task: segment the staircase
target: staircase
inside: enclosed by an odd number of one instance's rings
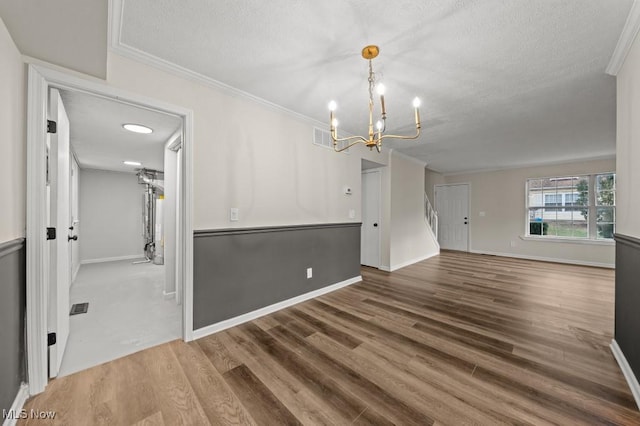
[[[438,238],[438,214],[432,206],[425,191],[424,197],[425,213],[425,220],[431,229],[437,242]]]

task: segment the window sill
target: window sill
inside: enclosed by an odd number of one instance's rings
[[[528,241],[546,242],[559,243],[582,244],[587,245],[595,245],[614,246],[615,244],[614,239],[608,240],[582,239],[559,237],[541,237],[520,235],[520,239]]]

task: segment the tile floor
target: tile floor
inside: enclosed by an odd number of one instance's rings
[[[85,302],[89,302],[89,308],[86,314],[70,316],[70,333],[59,376],[65,376],[144,349],[182,337],[181,328],[182,307],[176,304],[175,299],[165,300],[163,295],[164,273],[164,266],[149,263],[133,265],[131,260],[82,265],[71,290],[71,304]]]

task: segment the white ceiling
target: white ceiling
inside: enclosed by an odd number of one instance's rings
[[[340,125],[350,132],[365,134],[367,114],[366,63],[359,55],[365,44],[379,44],[381,53],[373,67],[387,87],[388,127],[409,131],[413,118],[410,102],[417,94],[422,100],[423,136],[417,141],[389,143],[391,147],[427,162],[432,169],[447,173],[609,156],[615,155],[615,79],[604,73],[633,0],[495,0],[457,1],[453,0],[407,1],[364,0],[308,2],[246,0],[228,1],[193,0],[187,3],[177,0],[140,0],[123,2],[120,42],[322,122],[328,122],[327,102],[332,99],[338,101]]]
[[[66,0],[47,1],[37,0],[0,0],[0,14],[20,52],[26,55],[101,78],[106,78],[108,18],[108,1]]]
[[[132,172],[141,167],[124,166],[123,161],[130,160],[142,162],[142,167],[157,170],[164,170],[164,145],[181,127],[182,120],[175,116],[80,92],[59,90],[70,122],[70,139],[72,148],[82,168],[88,168],[127,172]],[[154,129],[152,134],[140,134],[129,132],[121,126],[126,123],[141,124]]]

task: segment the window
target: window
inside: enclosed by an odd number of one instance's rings
[[[534,179],[527,179],[527,236],[556,237],[578,239],[612,239],[615,232],[615,172],[602,174]]]

